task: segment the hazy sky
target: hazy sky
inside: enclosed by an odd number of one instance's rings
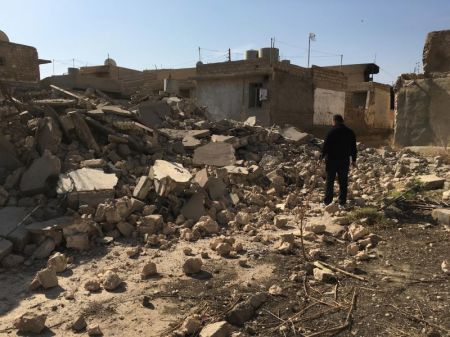
[[[36,46],[41,58],[55,60],[54,67],[55,74],[66,72],[73,62],[77,66],[102,64],[108,54],[122,66],[138,69],[181,67],[194,66],[198,58],[198,47],[202,47],[202,60],[209,63],[224,60],[227,49],[231,48],[233,59],[242,58],[246,49],[270,46],[270,38],[274,36],[282,57],[305,67],[309,32],[315,32],[317,39],[312,45],[311,63],[318,65],[339,64],[341,53],[345,63],[363,63],[375,61],[381,68],[380,74],[375,77],[377,81],[392,83],[399,73],[412,72],[421,58],[423,44],[428,31],[450,29],[450,0],[277,0],[172,0],[168,1],[140,0],[121,1],[117,0],[0,0],[0,27],[13,42]],[[41,77],[53,74],[53,64],[41,65]]]

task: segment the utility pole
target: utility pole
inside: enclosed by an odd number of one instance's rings
[[[55,60],[53,59],[52,61],[53,75],[55,75]]]
[[[199,62],[201,62],[201,49],[199,46],[198,49]]]
[[[231,50],[229,47],[228,52],[228,61],[231,62]]]
[[[340,57],[340,66],[342,69],[343,61],[343,54],[341,54]]]
[[[75,68],[75,62],[74,58],[72,59],[73,63],[73,68]]]
[[[311,41],[315,41],[316,35],[313,33],[309,33],[308,44],[308,57],[307,66],[309,69],[310,65],[310,49]]]

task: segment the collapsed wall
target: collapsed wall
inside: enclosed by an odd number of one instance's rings
[[[423,53],[424,74],[404,74],[400,76],[395,87],[396,95],[396,113],[394,142],[400,146],[427,145],[448,146],[450,131],[450,115],[447,110],[450,105],[450,30],[434,32],[428,34]]]

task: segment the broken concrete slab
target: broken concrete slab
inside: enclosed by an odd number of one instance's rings
[[[97,142],[93,136],[91,131],[88,125],[83,117],[78,111],[73,111],[68,113],[68,114],[72,119],[77,134],[80,140],[86,145],[88,149],[91,149],[95,151],[95,153],[100,154],[101,150]]]
[[[306,143],[310,141],[314,138],[313,136],[307,133],[302,132],[295,127],[291,126],[290,126],[283,128],[281,131],[281,135],[287,140],[293,141],[299,143]]]
[[[148,176],[141,176],[138,181],[134,190],[133,191],[133,197],[139,199],[144,200],[147,196],[149,192],[152,187],[152,182]]]
[[[211,137],[211,141],[215,143],[216,142],[222,142],[231,144],[235,148],[239,147],[239,140],[237,137],[228,135],[212,135]]]
[[[51,153],[56,154],[62,139],[62,133],[57,122],[53,118],[49,117],[45,117],[40,119],[39,119],[36,131],[35,137],[37,144],[38,149],[41,154],[43,154],[45,150],[49,150]]]
[[[193,163],[196,165],[208,165],[221,167],[226,166],[234,165],[236,162],[235,151],[232,145],[227,143],[219,142],[214,143],[209,143],[197,148],[194,152]]]
[[[208,181],[205,187],[211,200],[220,200],[224,197],[227,192],[227,186],[223,181],[222,179],[214,177],[209,177]]]
[[[224,321],[218,321],[220,322],[212,323],[207,325],[202,329],[200,333],[200,337],[228,337],[231,335],[232,331],[232,327],[228,322]]]
[[[69,226],[74,223],[74,217],[64,216],[62,217],[56,218],[48,220],[43,221],[33,222],[25,227],[27,231],[33,234],[44,234],[47,232],[58,230],[62,230],[64,227]]]
[[[189,149],[194,149],[201,145],[201,141],[194,137],[190,136],[187,136],[182,139],[182,144],[184,148]]]
[[[184,168],[182,164],[177,163],[173,162],[169,162],[164,160],[156,160],[154,164],[150,169],[149,173],[149,177],[153,180],[155,189],[158,194],[162,196],[165,196],[172,191],[182,188],[191,180],[192,176],[188,170]]]
[[[417,177],[418,181],[422,184],[423,189],[428,190],[442,189],[444,187],[445,179],[432,174],[433,175],[425,175],[419,176]]]
[[[105,113],[108,113],[120,116],[127,117],[133,117],[136,115],[135,114],[128,110],[126,110],[118,106],[110,105],[107,105],[99,107],[98,108]]]
[[[432,212],[432,217],[439,223],[445,225],[450,226],[450,209],[444,209],[440,208],[442,209],[434,209]]]
[[[163,135],[170,139],[175,140],[181,140],[187,137],[198,138],[203,138],[209,135],[211,131],[204,129],[206,130],[180,130],[176,129],[160,128],[162,129],[158,129],[158,132]]]
[[[53,155],[49,151],[45,151],[43,155],[39,158],[35,159],[31,165],[23,174],[21,178],[20,185],[20,191],[25,194],[35,194],[39,193],[44,192],[48,189],[49,185],[49,180],[50,178],[58,176],[61,170],[61,164],[59,158]]]
[[[74,208],[77,209],[79,205],[85,204],[91,206],[96,206],[105,199],[112,198],[114,197],[114,189],[117,184],[118,180],[117,176],[113,173],[105,173],[102,169],[82,168],[59,176],[57,191],[58,194],[63,194],[68,193],[68,197],[69,205]]]

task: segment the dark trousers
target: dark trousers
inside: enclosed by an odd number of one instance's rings
[[[339,203],[343,205],[347,202],[348,179],[350,160],[334,160],[326,159],[326,171],[327,175],[326,180],[326,192],[324,202],[325,204],[329,204],[333,201],[334,186],[334,182],[337,174],[339,186]]]

